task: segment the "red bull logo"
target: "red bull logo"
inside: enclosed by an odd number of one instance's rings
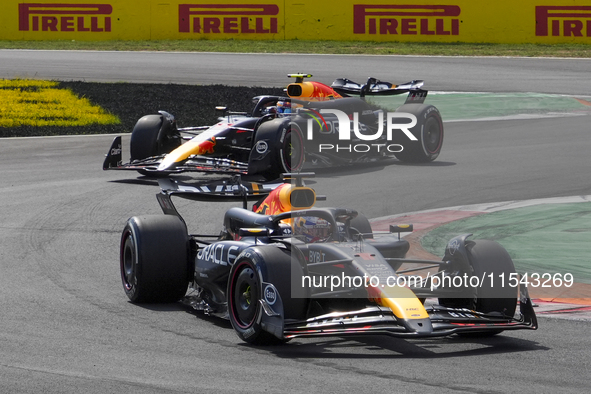
[[[189,33],[218,34],[222,33],[229,34],[247,34],[251,33],[262,34],[274,34],[278,32],[278,21],[276,16],[279,14],[279,7],[275,4],[179,4],[179,32],[184,33]]]
[[[574,37],[591,37],[591,6],[536,6],[536,36],[551,36]]]
[[[354,5],[354,23],[353,30],[354,34],[406,35],[434,36],[459,35],[459,21],[458,17],[461,11],[459,6],[455,5]]]
[[[111,4],[70,4],[52,3],[48,4],[40,3],[21,3],[19,6],[19,31],[85,32],[111,32],[111,17],[106,15],[111,15],[113,8]]]
[[[341,98],[343,97],[330,87],[319,82],[311,81],[307,81],[305,82],[298,82],[288,85],[287,90],[288,97],[296,98],[300,98],[313,101],[323,101],[337,98]]]
[[[289,195],[286,196],[286,192],[289,192],[291,185],[289,184],[283,184],[274,189],[256,209],[255,212],[260,213],[266,215],[272,215],[280,213],[289,211],[291,209],[291,205],[289,202]]]
[[[214,149],[216,144],[215,137],[212,137],[208,139],[199,144],[199,145],[196,150],[196,151],[192,153],[196,155],[201,155],[209,153],[210,154],[214,153]]]

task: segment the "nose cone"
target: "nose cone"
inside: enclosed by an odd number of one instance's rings
[[[159,166],[157,171],[171,171],[176,167],[178,163],[181,163],[192,155],[201,155],[214,153],[216,142],[215,136],[211,136],[210,133],[205,134],[205,133],[196,137],[167,154]]]
[[[419,335],[424,334],[429,334],[433,332],[433,327],[430,318],[423,318],[421,319],[403,319],[401,322],[409,332],[415,333]]]
[[[160,164],[158,168],[158,171],[169,171],[175,167],[176,165],[174,158],[171,157],[170,160],[166,160],[169,158],[169,155],[165,157],[165,158]]]

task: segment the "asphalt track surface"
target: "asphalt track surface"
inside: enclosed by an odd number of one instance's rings
[[[427,89],[449,91],[528,92],[589,95],[591,82],[588,73],[591,68],[591,59],[552,59],[492,57],[473,58],[453,57],[381,56],[338,55],[270,54],[194,53],[64,51],[63,51],[0,50],[0,77],[7,78],[19,77],[107,82],[146,82],[196,84],[219,84],[253,86],[285,86],[287,73],[312,73],[317,81],[329,84],[336,78],[345,77],[362,83],[370,76],[400,84],[415,79],[425,79]]]
[[[160,393],[165,392],[295,392],[320,392],[533,393],[580,393],[589,391],[588,370],[591,358],[590,322],[540,317],[540,330],[505,333],[493,338],[467,340],[454,337],[437,339],[403,340],[383,336],[294,340],[285,346],[256,348],[241,343],[227,322],[188,311],[180,305],[140,306],[129,304],[121,288],[118,264],[118,242],[125,220],[132,215],[159,213],[156,182],[131,172],[102,172],[100,164],[112,137],[108,136],[0,139],[1,180],[0,199],[0,297],[0,392],[91,393],[122,392]],[[426,165],[391,164],[343,169],[334,173],[320,172],[312,185],[328,197],[327,204],[358,209],[371,217],[468,204],[590,194],[589,170],[591,145],[589,115],[536,119],[447,123],[442,155],[433,163]],[[413,78],[427,79],[440,90],[491,91],[525,91],[568,94],[589,94],[591,79],[582,77],[589,67],[589,60],[473,59],[372,57],[361,71],[389,67]],[[237,76],[246,85],[265,81],[253,61],[282,72],[304,71],[318,74],[348,76],[342,63],[336,71],[330,57],[314,56],[316,62],[299,71],[259,55],[246,57],[233,72],[226,61],[218,72]],[[179,208],[193,228],[206,232],[219,230],[226,204],[210,204],[179,201]],[[61,76],[51,70],[43,74],[43,63],[66,72],[67,65],[55,66],[57,57],[82,56],[77,54],[43,52],[35,55],[49,59],[37,65],[37,77],[78,79],[77,68]],[[118,64],[116,55],[102,54],[113,67],[102,72],[125,81],[128,63]],[[100,65],[92,61],[78,69],[101,69]],[[445,78],[436,78],[435,66],[446,72]],[[499,70],[483,79],[482,69]],[[0,51],[1,67],[5,67],[6,51]],[[172,75],[170,69],[162,68],[160,75]],[[250,71],[257,76],[252,82],[246,78]],[[15,77],[11,75],[0,69],[0,77]],[[208,79],[195,71],[196,80]]]

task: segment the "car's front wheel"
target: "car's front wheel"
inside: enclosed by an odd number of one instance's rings
[[[144,159],[169,153],[181,145],[182,139],[171,115],[170,120],[163,115],[146,115],[138,120],[132,132],[130,142],[130,151],[131,161]],[[156,175],[153,171],[137,170],[141,175]]]
[[[258,247],[244,251],[236,260],[230,271],[227,290],[227,299],[229,319],[238,336],[247,343],[258,345],[271,345],[287,342],[286,338],[279,338],[263,329],[262,324],[262,318],[263,310],[261,301],[265,298],[263,294],[263,281],[272,284],[281,300],[282,309],[277,313],[282,313],[284,319],[304,320],[308,306],[308,295],[305,289],[300,286],[292,288],[292,283],[301,283],[296,279],[292,282],[292,278],[300,278],[303,274],[303,258],[298,250],[288,250],[279,248],[275,246]]]
[[[365,239],[369,239],[373,238],[373,231],[370,223],[366,216],[358,212],[358,215],[353,219],[349,223],[350,236],[354,239],[359,239],[359,235],[360,236]]]
[[[516,271],[512,259],[506,250],[497,242],[489,240],[467,241],[465,245],[472,272],[467,275],[484,279],[469,298],[451,298],[439,299],[439,303],[443,306],[458,308],[465,308],[484,313],[494,313],[511,319],[515,313],[517,305],[517,287],[507,286],[509,278],[514,276]],[[460,333],[461,336],[490,336],[504,331],[497,329]],[[503,277],[505,282],[500,281]]]

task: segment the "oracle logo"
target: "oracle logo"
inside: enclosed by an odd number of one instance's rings
[[[550,36],[577,37],[591,37],[591,6],[536,6],[535,14],[536,20],[536,27],[535,32],[536,36]]]
[[[179,4],[179,32],[183,33],[187,33],[191,32],[208,34],[212,33],[217,34],[221,33],[232,34],[244,33],[273,34],[278,32],[278,22],[276,17],[279,13],[279,7],[274,4]],[[254,25],[250,22],[254,19]]]
[[[19,31],[87,32],[111,32],[111,17],[106,15],[111,15],[113,8],[111,4],[85,4],[37,3],[21,3],[19,6]]]
[[[353,28],[354,34],[427,35],[443,36],[448,35],[459,35],[459,19],[455,18],[459,16],[461,12],[460,6],[454,5],[363,5],[354,5]]]

